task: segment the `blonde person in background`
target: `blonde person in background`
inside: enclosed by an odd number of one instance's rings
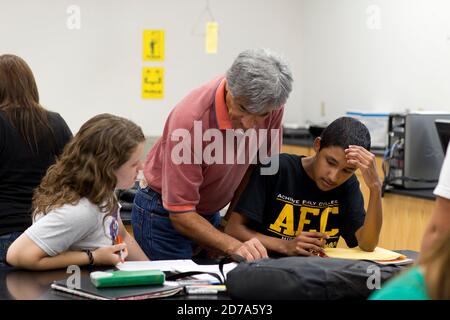
[[[149,260],[132,237],[128,234],[120,218],[118,201],[114,193],[115,188],[126,189],[134,185],[138,172],[142,168],[141,157],[143,152],[145,139],[140,127],[126,119],[108,114],[100,114],[87,121],[67,146],[55,165],[51,166],[36,191],[33,200],[34,213],[33,217],[34,223],[10,247],[7,253],[7,262],[15,267],[37,270],[64,268],[70,265],[115,265],[127,257],[133,260]],[[120,243],[120,236],[124,243]]]

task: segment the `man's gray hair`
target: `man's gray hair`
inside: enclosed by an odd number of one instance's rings
[[[244,108],[251,113],[255,114],[265,112],[270,109],[275,109],[280,107],[285,104],[292,89],[293,78],[289,66],[279,55],[266,49],[250,49],[239,54],[228,71],[226,77],[229,89],[234,98],[238,98],[245,102]]]

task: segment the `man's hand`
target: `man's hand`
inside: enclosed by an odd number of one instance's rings
[[[326,242],[325,240],[330,237],[324,233],[318,232],[303,232],[292,240],[286,240],[285,254],[289,256],[308,256],[324,254],[323,248]]]
[[[260,241],[256,238],[253,238],[245,242],[233,252],[233,253],[241,256],[247,260],[245,261],[250,261],[257,260],[265,258],[268,258],[267,250],[266,249]]]
[[[377,172],[376,167],[375,155],[370,152],[363,147],[359,146],[350,145],[348,149],[345,149],[346,158],[348,163],[356,166],[361,172],[364,180],[367,186],[371,190],[379,190],[381,187],[381,181],[379,177]]]

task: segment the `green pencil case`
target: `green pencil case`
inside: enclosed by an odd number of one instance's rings
[[[148,285],[160,285],[164,283],[165,279],[165,275],[161,270],[128,271],[113,270],[109,271],[96,271],[90,273],[90,279],[94,286],[98,288],[109,287],[135,286]]]

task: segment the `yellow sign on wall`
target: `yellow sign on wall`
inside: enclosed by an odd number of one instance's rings
[[[218,23],[216,22],[207,22],[206,25],[205,49],[207,54],[216,54],[218,50]]]
[[[164,30],[144,30],[143,37],[143,61],[164,61]]]
[[[142,71],[142,99],[162,99],[164,96],[164,68],[160,67],[144,67]]]

